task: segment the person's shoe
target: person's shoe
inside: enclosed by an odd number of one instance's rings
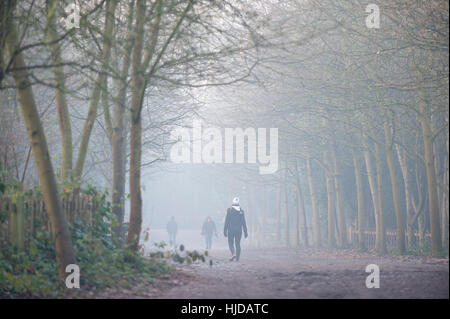
[[[234,261],[236,257],[234,254],[229,260],[232,261]]]

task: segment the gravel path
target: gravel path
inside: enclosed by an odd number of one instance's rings
[[[339,250],[333,251],[309,249],[247,249],[243,250],[240,262],[229,262],[227,250],[213,250],[210,254],[212,266],[208,262],[177,266],[177,271],[173,275],[174,280],[166,279],[176,283],[167,286],[155,295],[159,298],[304,298],[449,298],[449,268],[448,259],[437,259],[421,257],[378,256],[367,253],[360,253],[353,250]],[[369,274],[364,271],[368,264],[377,264],[380,270],[380,288],[367,289],[364,282]]]

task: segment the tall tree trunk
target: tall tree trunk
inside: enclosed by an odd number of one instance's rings
[[[411,205],[415,215],[411,219],[409,227],[413,227],[417,219],[418,227],[418,247],[423,248],[424,231],[423,214],[424,216],[423,210],[425,205],[427,201],[427,194],[425,190],[422,182],[421,175],[422,170],[419,166],[420,160],[416,153],[415,170],[415,177],[417,189],[417,203],[415,198],[411,198]],[[419,153],[418,147],[415,152]]]
[[[375,178],[376,180],[376,175],[373,170],[371,155],[369,151],[369,146],[366,137],[363,136],[363,145],[364,149],[363,152],[365,163],[368,181],[373,205],[375,218],[376,236],[376,241],[375,248],[377,252],[381,253],[381,245],[380,240],[381,236],[380,229],[380,210],[378,206],[379,202],[378,201],[378,197],[376,183]]]
[[[375,143],[375,164],[376,168],[377,190],[377,198],[379,213],[378,217],[379,219],[379,254],[386,254],[387,251],[386,246],[386,235],[384,217],[383,201],[382,190],[383,181],[382,174],[381,151],[379,143]]]
[[[115,12],[117,5],[117,0],[107,0],[107,10],[105,20],[105,29],[103,33],[103,45],[102,54],[100,59],[101,65],[100,70],[95,81],[89,105],[88,114],[82,131],[82,135],[77,159],[73,173],[74,180],[79,181],[82,176],[92,130],[97,116],[98,107],[101,94],[102,87],[105,82],[107,67],[110,56],[111,48],[113,40],[113,36],[115,17]]]
[[[314,184],[312,175],[311,160],[309,154],[306,162],[308,181],[312,206],[313,218],[313,241],[314,247],[320,247],[321,245],[320,225],[319,220],[319,214],[317,200],[315,193]]]
[[[395,163],[395,159],[393,149],[393,137],[391,133],[390,116],[389,118],[387,113],[384,116],[384,130],[386,146],[385,149],[386,157],[388,165],[391,181],[393,198],[394,204],[394,208],[396,217],[397,237],[397,249],[400,254],[405,254],[405,239],[404,222],[403,213],[400,207],[400,199],[398,183]]]
[[[284,209],[285,229],[285,241],[286,247],[290,247],[290,225],[289,221],[288,200],[288,182],[287,177],[288,173],[288,169],[287,162],[285,166],[284,181],[283,185],[284,191]]]
[[[298,196],[298,205],[300,221],[300,232],[301,244],[305,247],[309,246],[308,245],[308,241],[307,224],[304,204],[304,200],[300,179],[300,172],[298,168],[298,163],[296,160],[295,164],[296,186],[296,192]]]
[[[277,241],[280,242],[281,240],[281,214],[282,196],[282,184],[281,180],[278,184],[278,192],[277,201],[278,199],[277,206]]]
[[[336,227],[335,222],[335,193],[334,188],[333,175],[331,171],[325,171],[326,183],[327,194],[328,214],[328,245],[331,249],[335,247],[336,240],[335,227]],[[329,170],[331,167],[329,159],[328,151],[324,151],[324,164]]]
[[[343,193],[343,189],[341,179],[340,167],[338,163],[336,152],[336,146],[333,141],[333,146],[331,149],[333,160],[334,177],[336,197],[337,201],[337,207],[338,223],[337,223],[339,230],[339,234],[338,243],[339,247],[344,247],[347,245],[346,234],[347,234],[344,207]]]
[[[366,250],[365,239],[365,230],[364,197],[362,181],[361,166],[360,168],[359,158],[354,148],[352,148],[352,153],[354,165],[354,170],[356,183],[357,193],[358,220],[358,244],[360,250]]]
[[[132,250],[138,250],[139,236],[141,231],[142,217],[142,203],[140,179],[141,155],[141,130],[142,126],[140,117],[135,117],[136,113],[132,111],[132,116],[133,118],[131,123],[130,138],[130,169],[129,173],[130,193],[130,218],[127,242]]]
[[[113,131],[114,131],[112,138],[112,149],[113,171],[112,203],[112,211],[117,221],[117,225],[113,227],[113,231],[117,239],[122,238],[122,227],[124,220],[125,191],[126,165],[126,149],[124,123],[118,123],[114,127]],[[123,118],[125,114],[120,114],[121,119],[117,122],[124,122]]]
[[[260,234],[258,237],[258,248],[261,247],[264,241],[264,235],[266,232],[267,227],[266,222],[266,218],[272,214],[268,211],[269,209],[269,196],[268,192],[267,187],[266,185],[263,186],[264,198],[263,205],[260,218],[261,225]]]
[[[55,244],[55,249],[58,266],[58,272],[60,279],[64,279],[66,275],[65,270],[67,265],[76,263],[71,238],[59,194],[45,135],[39,115],[31,85],[27,75],[26,66],[21,51],[17,51],[18,47],[17,33],[12,22],[10,22],[8,36],[6,40],[6,45],[9,57],[13,61],[12,68],[17,70],[13,72],[19,100],[33,153],[46,208],[49,218],[51,224],[51,228]]]
[[[407,158],[406,151],[401,151],[399,146],[396,144],[396,149],[398,157],[403,178],[404,182],[405,201],[406,209],[406,214],[407,220],[406,224],[407,242],[407,246],[411,248],[414,246],[414,233],[411,221],[412,217],[411,202],[411,197],[409,177],[408,168],[408,163]]]
[[[440,224],[439,207],[437,191],[437,181],[435,167],[432,132],[431,133],[430,121],[429,108],[425,99],[425,96],[422,90],[419,90],[419,95],[420,119],[425,152],[425,161],[428,189],[428,200],[430,216],[431,239],[432,245],[432,255],[436,257],[440,255],[442,251],[442,241]]]
[[[112,211],[117,220],[118,225],[112,228],[116,238],[123,238],[122,230],[124,219],[125,190],[126,168],[126,137],[127,127],[125,119],[126,111],[126,100],[127,82],[131,61],[130,56],[133,44],[133,34],[132,25],[134,10],[134,1],[130,1],[129,8],[128,24],[127,29],[128,30],[127,43],[122,63],[121,76],[119,80],[119,84],[114,115],[114,122],[112,126],[112,139],[111,139],[113,163],[113,176],[112,199]]]
[[[425,163],[427,179],[428,193],[428,200],[430,219],[432,254],[434,256],[440,256],[442,252],[442,242],[439,209],[438,195],[437,192],[437,182],[435,166],[435,156],[433,146],[433,135],[431,127],[431,108],[427,102],[425,90],[424,88],[419,88],[417,92],[418,96],[417,96],[419,107],[419,116],[421,125],[425,156]],[[408,61],[410,67],[415,70],[416,79],[418,83],[423,83],[425,82],[422,74],[415,63],[413,56],[410,54]],[[431,61],[431,52],[429,55]]]
[[[137,251],[139,244],[139,238],[141,230],[142,218],[142,203],[140,179],[142,138],[142,127],[140,110],[142,105],[145,88],[141,65],[142,64],[143,34],[145,19],[146,0],[137,0],[136,5],[136,32],[135,42],[133,50],[132,63],[132,90],[131,113],[130,146],[130,168],[129,172],[130,204],[130,218],[127,242],[131,250]]]
[[[56,8],[59,0],[47,0],[46,4],[47,20],[47,38],[49,45],[53,66],[53,68],[56,102],[56,108],[58,116],[58,120],[61,137],[62,147],[62,171],[61,177],[64,182],[70,182],[71,179],[73,155],[72,134],[70,119],[66,95],[65,75],[64,68],[62,64],[61,49],[60,50],[61,43],[57,41],[59,37],[56,28]]]
[[[434,163],[436,179],[438,208],[440,222],[441,236],[441,242],[442,248],[444,243],[444,232],[445,232],[444,228],[446,224],[442,224],[445,222],[445,214],[443,209],[444,189],[445,181],[444,183],[445,170],[445,166],[442,162],[441,156],[439,153],[439,141],[435,135],[432,139],[434,158]],[[433,123],[434,123],[432,115],[430,118],[430,129],[432,133],[438,130]],[[441,179],[440,180],[439,175],[442,175]]]
[[[300,207],[299,209],[300,203],[299,197],[297,191],[294,191],[295,210],[294,221],[294,238],[295,240],[294,247],[299,247],[300,245],[300,216],[299,218],[300,211]]]
[[[149,71],[147,73],[147,67],[155,54],[155,50],[159,34],[161,17],[163,10],[163,0],[156,1],[155,10],[155,14],[150,39],[150,43],[146,51],[146,54],[142,60],[143,42],[143,33],[144,31],[146,0],[136,0],[136,34],[133,52],[132,63],[132,90],[131,113],[130,148],[130,224],[127,242],[131,249],[138,250],[138,245],[142,219],[142,201],[140,187],[140,174],[142,141],[142,133],[141,114],[145,92],[148,83],[156,71],[159,62],[165,52],[171,41],[176,35],[183,21],[186,17],[188,12],[193,6],[193,0],[189,0],[185,8],[172,31],[157,54]]]

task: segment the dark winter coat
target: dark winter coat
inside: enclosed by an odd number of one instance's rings
[[[242,208],[239,211],[231,207],[227,209],[227,213],[225,221],[224,230],[224,235],[226,236],[230,233],[238,234],[242,234],[242,229],[244,232],[245,237],[247,237],[247,229],[244,212]]]

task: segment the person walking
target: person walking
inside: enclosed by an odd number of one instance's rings
[[[176,242],[177,226],[174,216],[172,216],[166,227],[167,231],[169,235],[169,242],[171,246],[175,246]]]
[[[212,217],[208,216],[203,224],[202,229],[202,235],[205,236],[206,246],[206,250],[211,249],[212,247],[212,238],[214,234],[217,238],[217,235],[216,226],[214,222],[211,218]]]
[[[224,236],[228,238],[229,248],[231,252],[231,256],[230,261],[239,261],[241,251],[240,242],[242,235],[242,230],[246,239],[248,235],[245,217],[243,209],[240,207],[239,198],[235,197],[232,202],[232,206],[227,209],[227,214],[225,219],[224,232]]]

